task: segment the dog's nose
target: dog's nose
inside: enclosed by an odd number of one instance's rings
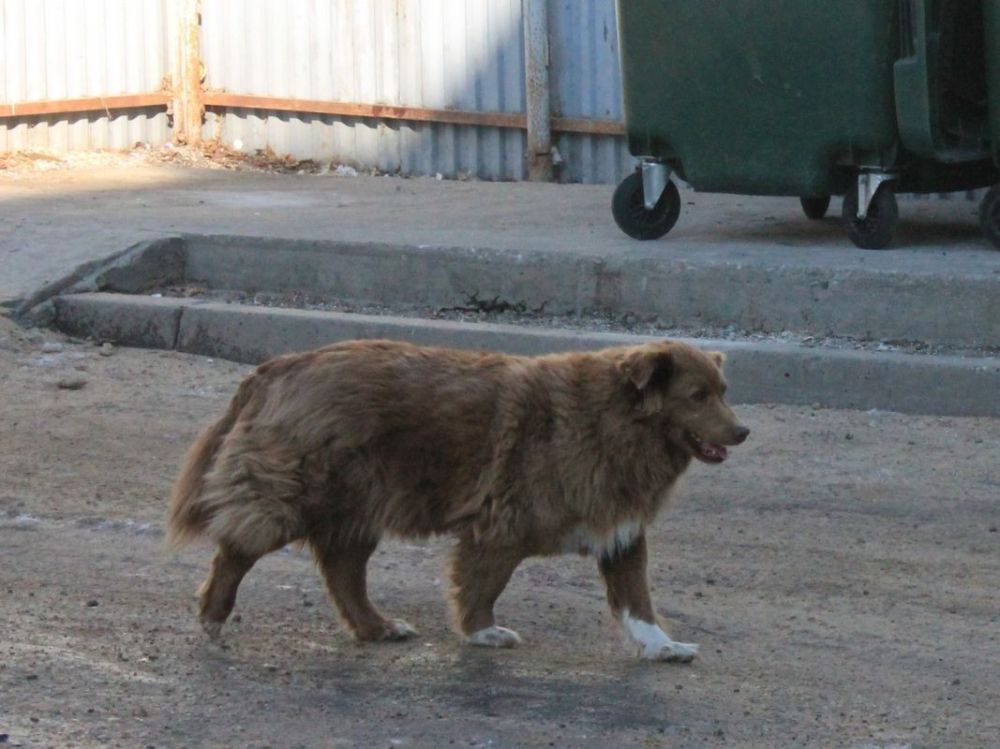
[[[741,444],[746,440],[750,433],[750,428],[743,426],[739,426],[735,428],[734,432],[735,444]]]

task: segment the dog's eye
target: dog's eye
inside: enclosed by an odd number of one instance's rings
[[[704,389],[697,391],[691,396],[694,401],[701,403],[707,401],[709,394],[707,390]]]

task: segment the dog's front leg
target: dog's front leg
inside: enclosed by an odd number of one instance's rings
[[[608,601],[614,616],[620,620],[628,638],[639,649],[639,655],[645,659],[679,662],[689,662],[699,653],[697,644],[678,643],[672,640],[657,623],[650,598],[646,573],[647,553],[645,536],[641,533],[628,548],[615,549],[599,558],[599,569],[606,583]]]
[[[476,542],[470,534],[460,537],[452,558],[451,576],[453,585],[452,600],[457,627],[471,645],[500,648],[512,648],[520,643],[520,637],[515,631],[496,625],[493,610],[494,605],[523,556],[514,550],[493,548]]]

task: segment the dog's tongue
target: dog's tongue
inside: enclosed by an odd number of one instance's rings
[[[722,461],[726,459],[728,454],[727,448],[723,445],[705,442],[700,444],[700,449],[703,455],[709,459]]]

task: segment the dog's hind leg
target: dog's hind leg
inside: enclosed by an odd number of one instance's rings
[[[335,538],[317,536],[310,540],[316,560],[324,576],[329,593],[343,620],[360,641],[404,640],[416,635],[416,631],[405,621],[391,619],[382,615],[369,599],[366,580],[367,562],[377,546],[378,541],[342,542]]]
[[[452,600],[457,625],[469,644],[488,647],[511,648],[520,643],[520,637],[514,630],[496,626],[493,607],[523,556],[510,550],[499,550],[476,544],[468,535],[459,539],[453,555],[451,575],[453,585]]]
[[[199,618],[205,631],[214,639],[218,636],[235,603],[238,588],[243,578],[260,558],[302,537],[296,526],[300,524],[294,510],[284,504],[248,501],[242,504],[234,503],[225,508],[212,519],[210,527],[214,527],[218,549],[212,563],[209,575],[198,591],[200,606]]]
[[[212,470],[205,476],[203,490],[195,500],[204,523],[203,532],[217,542],[218,548],[208,577],[199,590],[200,619],[209,636],[216,637],[233,608],[239,584],[258,559],[302,537],[305,529],[303,511],[305,500],[300,457],[290,445],[256,432],[251,436],[251,425],[236,426],[228,436]]]
[[[644,535],[639,535],[628,548],[615,550],[599,558],[598,565],[607,587],[607,598],[613,614],[620,620],[630,641],[636,646],[641,657],[646,659],[689,663],[697,655],[698,646],[694,644],[679,643],[672,640],[657,623],[650,598],[646,573],[647,549]]]
[[[199,621],[212,639],[216,639],[219,635],[223,624],[230,614],[234,606],[239,585],[246,574],[256,562],[258,557],[251,556],[220,545],[212,562],[210,572],[207,578],[198,590],[198,597],[200,605]]]

